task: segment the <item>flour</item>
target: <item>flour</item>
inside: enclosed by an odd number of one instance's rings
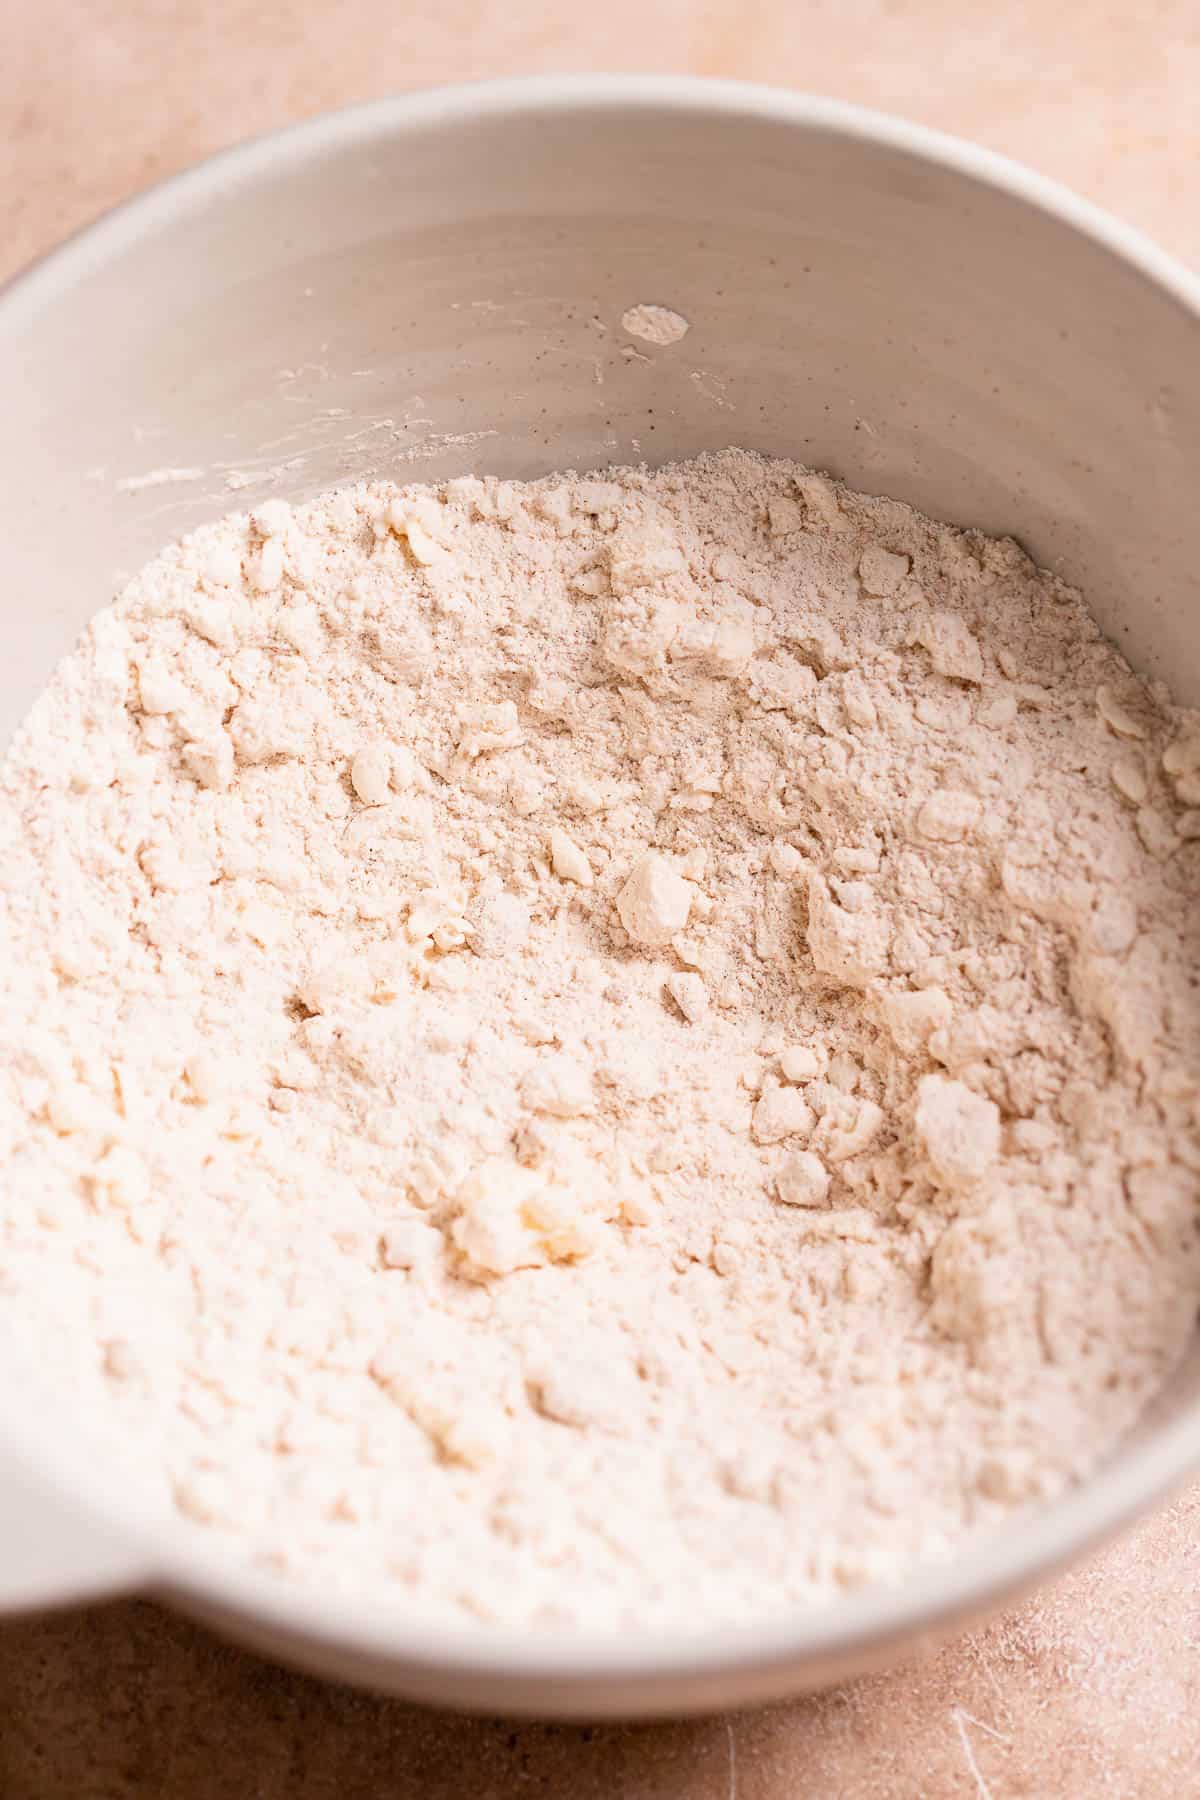
[[[1133,676],[1070,591],[1009,543],[961,533],[792,465],[734,452],[671,468],[518,485],[470,478],[427,489],[373,484],[222,521],[163,553],[94,624],[38,701],[4,765],[0,828],[4,993],[0,1101],[9,1195],[0,1241],[0,1318],[162,1504],[290,1578],[396,1600],[407,1613],[554,1627],[738,1623],[904,1573],[1086,1474],[1131,1426],[1186,1347],[1198,1300],[1200,721]]]
[[[621,324],[624,331],[658,347],[665,347],[679,341],[691,327],[689,321],[674,310],[658,305],[643,303],[627,309],[622,316]]]

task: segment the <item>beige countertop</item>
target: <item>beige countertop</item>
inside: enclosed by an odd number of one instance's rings
[[[1200,1488],[1034,1600],[927,1659],[817,1697],[729,1719],[630,1728],[517,1725],[446,1718],[276,1670],[145,1603],[127,1603],[0,1627],[0,1800],[151,1796],[177,1800],[510,1800],[534,1794],[576,1800],[939,1800],[1157,1800],[1200,1793]],[[1153,0],[1125,9],[1072,0],[997,0],[988,8],[941,0],[618,0],[570,8],[544,0],[443,0],[429,9],[394,0],[345,0],[321,9],[274,0],[209,0],[188,9],[162,0],[8,0],[0,75],[0,278],[127,194],[228,143],[331,106],[431,81],[554,69],[674,70],[772,80],[894,110],[1007,151],[1066,181],[1200,265],[1200,7],[1195,0]]]

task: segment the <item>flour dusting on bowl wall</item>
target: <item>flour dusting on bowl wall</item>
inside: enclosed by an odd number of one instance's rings
[[[5,929],[13,947],[4,1089],[13,1195],[5,1236],[6,1318],[87,1411],[95,1474],[78,1495],[121,1533],[115,1449],[146,1524],[143,1579],[258,1641],[414,1694],[572,1711],[712,1704],[824,1678],[1031,1576],[1184,1467],[1183,1411],[1095,1474],[1190,1348],[1197,1300],[1195,907],[1200,726],[1186,708],[1200,671],[1185,608],[1191,413],[1153,447],[1143,503],[1112,523],[1113,434],[1197,327],[1184,280],[1146,249],[994,160],[823,104],[688,83],[598,82],[481,91],[457,100],[459,127],[422,98],[321,123],[231,158],[219,223],[244,306],[203,282],[147,336],[139,366],[158,465],[202,480],[118,483],[120,513],[86,471],[124,466],[103,357],[71,438],[39,437],[23,479],[33,495],[47,443],[77,477],[83,539],[55,575],[70,621],[34,620],[18,648],[10,706],[21,715],[113,575],[183,531],[93,624],[21,725],[5,767]],[[19,343],[50,414],[77,284],[117,346],[119,277],[167,301],[172,252],[214,228],[201,173],[33,274],[0,313],[0,356]],[[259,467],[284,408],[295,482],[259,481],[226,521],[204,469]],[[478,170],[533,134],[543,152],[481,221]],[[256,318],[278,317],[273,363],[303,374],[316,301],[323,358],[300,388],[256,375]],[[1017,332],[994,285],[1017,235],[1041,277]],[[378,193],[380,157],[432,172],[460,129],[441,195]],[[336,195],[339,242],[305,250],[292,211]],[[978,262],[967,275],[942,220],[972,193]],[[599,179],[602,149],[642,170],[634,214]],[[423,273],[402,330],[391,315],[395,265]],[[1059,321],[1085,276],[1096,299],[1064,350]],[[881,290],[851,284],[860,237],[874,243]],[[729,208],[729,241],[696,237],[701,208]],[[44,572],[35,504],[16,557]],[[179,361],[199,332],[214,346],[211,372]],[[1062,389],[1050,404],[1040,374],[1054,342]],[[429,479],[398,487],[415,443]],[[750,293],[730,267],[772,269]]]

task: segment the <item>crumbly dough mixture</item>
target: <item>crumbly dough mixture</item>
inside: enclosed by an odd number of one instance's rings
[[[904,1572],[1078,1478],[1115,1445],[1180,1357],[1197,1313],[1200,1053],[1200,721],[1133,676],[1071,590],[1007,542],[959,532],[790,464],[732,452],[683,465],[518,484],[468,478],[429,488],[372,484],[224,520],[161,554],[95,622],[35,705],[4,765],[0,798],[0,1127],[7,1178],[0,1239],[0,1325],[66,1388],[139,1483],[261,1565],[428,1615],[555,1627],[740,1623]]]

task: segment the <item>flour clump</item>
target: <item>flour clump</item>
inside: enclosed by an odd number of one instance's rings
[[[0,1126],[8,1174],[0,1237],[0,1321],[149,1497],[281,1577],[393,1600],[408,1615],[566,1628],[730,1625],[891,1580],[1084,1476],[1130,1428],[1185,1351],[1200,1295],[1196,1197],[1200,1162],[1200,720],[1130,672],[1073,591],[1008,542],[946,527],[795,465],[734,451],[682,465],[517,483],[471,478],[402,489],[381,481],[225,519],[165,551],[91,625],[17,732],[0,780]],[[686,322],[645,307],[625,327],[664,346]]]

